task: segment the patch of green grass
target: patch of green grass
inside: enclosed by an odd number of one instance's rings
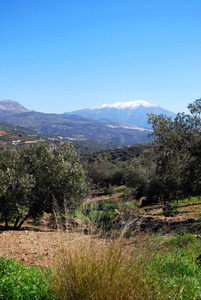
[[[118,186],[116,187],[115,188],[116,193],[117,192],[121,192],[122,190],[122,193],[125,189],[125,186]]]
[[[89,222],[89,218],[83,214],[82,210],[80,209],[76,209],[74,210],[70,210],[69,213],[70,217],[72,217],[78,219],[82,221],[86,224],[90,223]]]
[[[0,258],[0,299],[5,300],[47,300],[54,299],[51,292],[50,288],[46,282],[40,270],[35,267],[26,266],[16,262],[15,260],[6,258]]]
[[[192,203],[196,203],[201,202],[201,197],[191,197],[186,199],[180,200],[179,200],[178,205],[176,200],[172,202],[171,203],[172,206],[178,206],[182,204]]]
[[[104,188],[99,188],[101,189],[97,189],[92,192],[92,194],[101,194],[105,193],[105,192]]]
[[[151,242],[153,247],[158,248],[157,255],[149,262],[148,269],[150,273],[150,284],[158,288],[158,299],[177,299],[181,300],[194,299],[201,299],[201,265],[197,259],[197,258],[201,253],[201,241],[192,234],[184,233],[185,234],[169,235],[153,235],[148,238]]]
[[[126,203],[122,206],[132,208],[140,210],[141,209],[134,204],[130,202],[128,202]]]

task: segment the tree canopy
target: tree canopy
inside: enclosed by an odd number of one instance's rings
[[[173,200],[181,199],[189,196],[201,194],[201,107],[201,99],[199,99],[188,106],[189,112],[188,114],[182,113],[178,113],[174,119],[161,115],[149,114],[149,123],[152,124],[153,131],[152,135],[155,139],[154,150],[147,154],[145,153],[141,155],[139,159],[134,159],[133,161],[126,170],[125,179],[128,185],[134,188],[136,196],[145,196],[150,202],[161,201],[166,206]]]
[[[42,215],[44,211],[52,213],[53,207],[52,205],[54,198],[57,202],[61,209],[65,205],[68,209],[79,205],[85,196],[87,188],[86,181],[85,172],[79,161],[78,155],[71,144],[64,143],[58,147],[54,146],[48,146],[40,144],[35,147],[25,147],[19,150],[9,150],[1,149],[0,154],[0,178],[2,183],[0,189],[0,213],[2,218],[4,218],[6,227],[9,221],[14,221],[14,227],[19,228],[28,217],[36,217]]]

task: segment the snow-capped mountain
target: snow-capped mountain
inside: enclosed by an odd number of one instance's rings
[[[163,114],[163,115],[175,117],[176,114],[161,107],[155,104],[151,104],[147,102],[142,100],[137,101],[121,102],[117,102],[113,104],[104,104],[102,105],[71,112],[67,114],[72,114],[81,116],[89,118],[105,120],[110,120],[130,125],[145,127],[149,127],[151,126],[147,123],[148,119],[147,113],[159,114]]]
[[[157,105],[148,103],[148,102],[141,100],[137,100],[139,101],[120,102],[117,102],[113,104],[104,104],[99,106],[95,106],[90,108],[91,110],[95,109],[110,108],[124,109],[126,108],[135,109],[139,107],[139,106],[150,107],[157,107]]]

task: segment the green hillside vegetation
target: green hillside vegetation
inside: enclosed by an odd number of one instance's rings
[[[34,144],[37,142],[44,142],[47,144],[53,143],[58,144],[64,141],[68,142],[70,141],[74,146],[78,153],[84,154],[97,152],[109,149],[115,149],[119,146],[111,142],[101,142],[90,140],[79,140],[64,138],[57,137],[49,135],[41,134],[33,130],[20,126],[15,125],[7,124],[0,122],[0,146],[8,148],[14,148],[21,145],[28,144]]]
[[[138,144],[140,145],[122,147],[111,149],[111,148],[107,150],[95,151],[91,153],[86,153],[82,156],[84,160],[85,160],[90,163],[97,161],[101,162],[102,161],[106,161],[113,162],[122,161],[122,162],[133,159],[135,157],[137,157],[145,151],[149,151],[152,147],[152,143],[146,143],[142,144]]]
[[[21,144],[21,145],[27,142],[31,143],[31,142],[35,143],[40,141],[44,141],[48,144],[48,137],[44,135],[42,135],[38,132],[19,126],[12,125],[3,123],[4,122],[0,122],[0,142],[1,146],[3,146],[7,148],[11,148],[14,146]]]
[[[0,110],[0,117],[3,122],[8,123],[14,125],[19,125],[28,128],[46,135],[57,137],[58,136],[66,138],[67,137],[78,140],[83,140],[96,141],[105,143],[109,143],[111,142],[117,145],[123,146],[126,145],[133,145],[149,141],[148,134],[151,132],[148,130],[140,130],[124,127],[117,123],[108,123],[85,118],[78,116],[73,115],[57,114],[48,114],[37,112],[28,112],[18,113]]]

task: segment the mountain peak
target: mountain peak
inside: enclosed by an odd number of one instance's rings
[[[7,99],[3,99],[5,100],[0,101],[0,109],[4,110],[4,111],[21,112],[28,112],[29,110],[27,109],[19,103],[19,102]]]
[[[152,126],[147,123],[148,119],[148,114],[152,113],[157,115],[162,114],[173,117],[175,117],[176,114],[161,107],[155,104],[151,104],[147,102],[142,100],[137,101],[121,102],[117,102],[113,104],[105,104],[69,113],[72,114],[95,119],[104,120],[108,120],[133,126],[150,128]]]
[[[148,103],[148,102],[141,100],[137,100],[139,101],[120,102],[117,102],[113,104],[105,104],[89,108],[92,109],[90,110],[97,109],[109,108],[124,109],[128,108],[131,109],[135,109],[139,107],[139,106],[150,107],[157,107],[157,105]]]

